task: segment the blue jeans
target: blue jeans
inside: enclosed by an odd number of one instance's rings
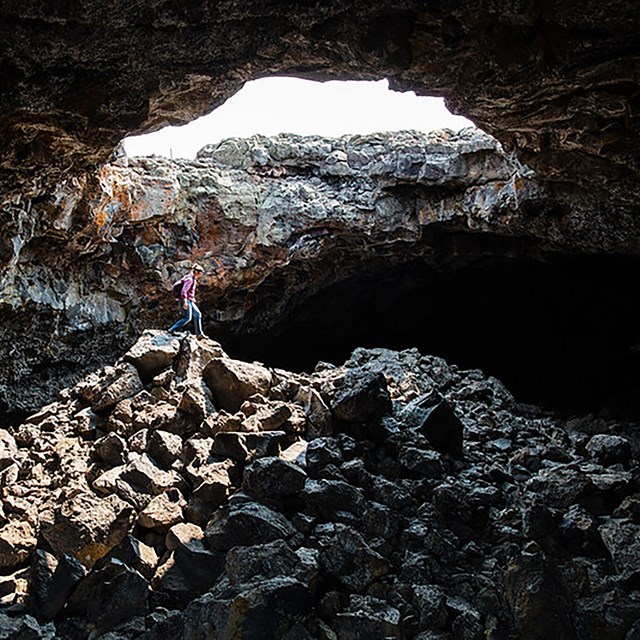
[[[175,323],[169,330],[171,332],[177,331],[187,325],[193,318],[196,336],[203,334],[201,320],[202,316],[200,311],[194,301],[187,300],[187,307],[183,309],[183,317]]]

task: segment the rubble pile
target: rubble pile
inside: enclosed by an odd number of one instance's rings
[[[588,416],[568,419],[517,404],[498,380],[410,350],[358,349],[342,367],[320,362],[313,374],[298,374],[231,359],[215,341],[148,330],[118,362],[91,374],[18,427],[0,431],[0,638],[125,639],[279,638],[296,639],[414,638],[420,640],[543,639],[640,639],[640,502],[637,427]]]

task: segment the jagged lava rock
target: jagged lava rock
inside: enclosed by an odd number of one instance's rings
[[[234,369],[268,371],[269,386],[241,401],[234,415],[213,406],[204,420],[176,408],[183,391],[176,382],[179,369],[197,384],[213,361],[226,359],[212,340],[184,337],[166,372],[129,386],[132,363],[119,361],[92,375],[5,437],[9,468],[17,467],[10,483],[2,475],[1,502],[9,563],[0,568],[0,597],[19,617],[26,607],[50,627],[20,617],[33,636],[86,637],[91,631],[125,639],[197,638],[204,628],[215,639],[243,632],[250,637],[354,637],[361,628],[373,636],[440,638],[519,637],[631,638],[640,613],[640,602],[633,578],[638,566],[639,470],[635,455],[608,458],[586,444],[596,436],[595,443],[634,443],[634,425],[582,418],[589,436],[575,438],[576,420],[518,407],[501,384],[476,370],[467,371],[415,350],[357,349],[343,367],[321,367],[312,374],[296,374],[235,361]],[[316,438],[310,421],[286,432],[272,430],[283,416],[312,410],[305,388],[312,388],[329,408],[341,397],[357,398],[356,423],[337,418],[331,423],[335,433]],[[444,454],[420,427],[446,401],[457,445],[451,449],[446,428]],[[116,405],[108,402],[95,413],[94,430],[85,430],[86,410],[109,388],[118,389]],[[375,389],[372,413],[366,405],[367,389]],[[235,394],[235,378],[217,379],[221,394],[224,379]],[[145,335],[137,352],[155,348]],[[458,455],[460,425],[464,434],[464,456]],[[224,431],[222,426],[244,425],[249,431]],[[363,393],[341,395],[345,387]],[[173,409],[159,418],[158,407]]]

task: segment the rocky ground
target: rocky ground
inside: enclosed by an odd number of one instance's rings
[[[415,351],[357,350],[342,367],[320,363],[312,374],[303,375],[231,359],[214,341],[147,331],[122,359],[91,374],[18,427],[0,430],[0,596],[0,638],[123,639],[281,638],[294,639],[416,638],[422,640],[525,639],[640,639],[640,501],[637,426],[588,417],[565,419],[516,403],[500,381]]]

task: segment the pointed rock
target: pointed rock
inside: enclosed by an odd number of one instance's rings
[[[392,411],[392,405],[385,377],[382,373],[373,374],[367,373],[360,376],[352,375],[347,381],[344,388],[335,395],[331,407],[332,411],[335,417],[346,422],[363,423],[376,420]]]
[[[413,417],[416,421],[413,425],[419,432],[425,436],[436,451],[447,454],[456,455],[463,455],[463,424],[449,404],[443,400],[432,407],[414,412]]]

